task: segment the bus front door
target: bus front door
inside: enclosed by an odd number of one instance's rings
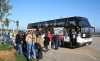
[[[75,27],[70,27],[69,31],[70,41],[70,47],[76,47],[76,43],[77,33],[77,28]]]

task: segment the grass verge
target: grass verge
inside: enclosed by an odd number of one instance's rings
[[[4,44],[2,45],[0,45],[0,51],[11,51],[12,48],[8,45]]]
[[[21,56],[19,53],[17,56],[15,52],[15,55],[16,61],[28,61],[25,55]],[[37,60],[31,59],[29,60],[31,61],[35,61]]]

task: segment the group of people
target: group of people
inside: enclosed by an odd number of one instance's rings
[[[15,41],[14,38],[15,40],[15,32],[11,31],[7,32],[5,30],[2,34],[3,38],[2,37],[3,44],[14,45]]]
[[[58,44],[61,39],[59,39],[63,37],[59,36],[59,34],[51,34],[49,30],[47,34],[46,33],[44,37],[44,34],[40,33],[41,32],[36,33],[30,32],[24,36],[23,36],[22,32],[18,32],[18,34],[17,34],[15,39],[16,41],[17,50],[16,54],[19,54],[20,52],[20,55],[23,55],[23,51],[27,50],[26,51],[28,52],[26,53],[27,55],[28,60],[30,60],[30,56],[33,56],[34,59],[39,59],[40,61],[43,57],[43,50],[44,52],[48,52],[48,50],[52,49],[50,48],[55,48],[53,49],[58,50],[58,46],[60,46]],[[31,55],[31,53],[32,51],[33,55]],[[45,49],[46,50],[43,49],[44,47]]]
[[[28,53],[26,53],[28,60],[30,60],[30,56],[33,56],[34,59],[42,59],[43,57],[43,51],[45,52],[49,52],[47,51],[51,49],[51,48],[55,50],[58,50],[59,45],[62,40],[63,42],[63,38],[64,39],[62,35],[58,33],[54,34],[51,34],[49,30],[47,34],[43,34],[39,32],[35,33],[31,32],[28,32],[27,34],[24,32],[19,31],[18,33],[15,33],[11,31],[12,32],[5,33],[7,32],[3,32],[3,36],[4,44],[6,44],[16,46],[17,51],[16,54],[19,54],[19,52],[21,56],[23,56],[23,52],[25,51]],[[33,54],[34,55],[31,55],[31,51]],[[45,49],[46,50],[43,49],[44,47]],[[72,34],[74,34],[73,32]]]

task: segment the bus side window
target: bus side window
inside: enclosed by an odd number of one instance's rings
[[[45,27],[48,27],[49,26],[49,22],[45,22]]]
[[[57,27],[64,27],[65,25],[65,20],[63,19],[59,19],[55,22],[57,23]]]
[[[76,26],[76,23],[74,18],[69,18],[68,21],[68,25],[71,26]]]
[[[50,21],[49,23],[49,27],[53,27],[54,23],[53,25],[53,21]]]

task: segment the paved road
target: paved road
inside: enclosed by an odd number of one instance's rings
[[[78,48],[74,49],[64,48],[59,48],[59,50],[53,50],[53,49],[46,53],[44,53],[43,58],[44,59],[39,61],[100,61],[100,37],[93,37],[93,43],[91,45]]]

